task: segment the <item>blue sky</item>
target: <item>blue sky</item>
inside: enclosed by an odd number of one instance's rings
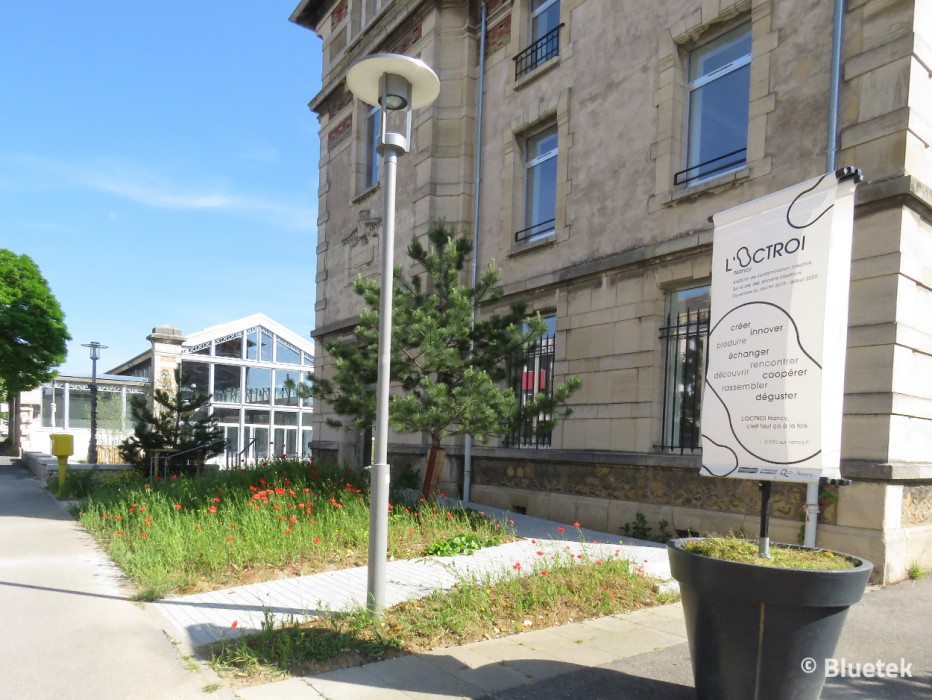
[[[147,349],[146,337],[155,325],[173,325],[188,333],[261,311],[306,338],[313,327],[318,150],[317,121],[306,105],[320,88],[320,42],[314,33],[287,21],[299,0],[89,0],[85,2],[6,2],[0,21],[0,64],[4,83],[0,95],[0,247],[33,257],[61,305],[72,339],[62,373],[90,373],[90,359],[81,344],[95,340],[107,345],[97,370],[103,371]]]

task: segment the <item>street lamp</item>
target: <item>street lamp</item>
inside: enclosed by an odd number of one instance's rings
[[[367,608],[377,616],[383,612],[385,599],[388,515],[389,473],[387,446],[392,311],[397,156],[409,152],[413,110],[430,105],[438,96],[440,88],[439,78],[429,66],[419,59],[395,54],[374,54],[358,61],[350,67],[346,79],[348,89],[364,103],[382,108],[380,135],[378,151],[384,160],[384,235],[382,243],[379,342],[375,441],[371,477],[367,599]],[[387,130],[388,112],[405,110],[405,134],[394,133]]]
[[[91,433],[88,451],[88,464],[93,465],[97,465],[97,401],[98,397],[97,374],[97,361],[100,357],[102,349],[109,347],[96,341],[90,343],[81,345],[89,348],[92,365],[91,402]]]

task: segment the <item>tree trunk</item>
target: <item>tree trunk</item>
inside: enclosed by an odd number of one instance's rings
[[[444,466],[446,451],[440,447],[440,445],[435,444],[431,446],[429,453],[426,472],[421,491],[421,497],[428,501],[436,499],[440,479]]]

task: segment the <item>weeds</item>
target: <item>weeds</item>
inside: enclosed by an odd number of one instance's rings
[[[139,589],[138,600],[152,600],[172,592],[181,593],[209,590],[285,576],[303,575],[331,568],[366,564],[369,521],[368,472],[318,466],[305,462],[281,461],[246,471],[219,471],[196,477],[179,476],[151,484],[134,479],[112,483],[95,483],[78,509],[81,522],[106,548]],[[434,543],[466,537],[470,543],[500,542],[509,536],[500,525],[470,511],[444,509],[422,501],[414,506],[390,505],[389,528],[390,555],[398,559],[418,556]]]
[[[917,562],[913,562],[908,567],[906,572],[909,579],[914,581],[919,580],[925,577],[927,573],[925,568]]]
[[[513,569],[521,575],[464,579],[450,591],[437,592],[419,600],[409,601],[385,610],[380,619],[361,608],[343,613],[329,613],[300,624],[286,624],[273,631],[264,629],[258,634],[212,648],[212,665],[220,672],[257,677],[313,674],[333,669],[446,646],[451,646],[636,609],[670,600],[653,590],[654,581],[639,574],[634,564],[617,556],[597,560],[585,554],[582,563],[564,550],[540,553],[540,560],[529,570]]]
[[[637,539],[649,541],[665,542],[672,538],[672,534],[668,528],[669,524],[668,520],[659,520],[658,525],[659,532],[655,536],[652,529],[649,525],[646,518],[643,513],[637,512],[635,516],[635,521],[625,523],[620,529],[623,536],[631,537]]]

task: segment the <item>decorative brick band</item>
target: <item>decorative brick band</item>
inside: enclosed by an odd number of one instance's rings
[[[349,115],[332,129],[330,131],[327,136],[327,140],[328,150],[332,150],[338,145],[349,137],[352,127],[352,115]]]

